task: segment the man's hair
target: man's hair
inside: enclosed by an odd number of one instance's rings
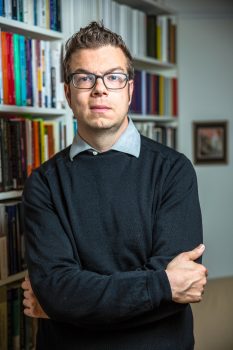
[[[102,47],[110,45],[117,48],[121,49],[125,55],[127,60],[127,71],[130,79],[134,79],[134,70],[132,61],[133,61],[131,54],[129,50],[123,40],[121,36],[104,27],[103,23],[98,23],[94,21],[87,26],[81,29],[70,37],[67,41],[65,45],[65,55],[63,61],[63,69],[64,79],[65,83],[69,83],[68,78],[71,73],[70,70],[70,62],[72,54],[81,49],[93,49]]]

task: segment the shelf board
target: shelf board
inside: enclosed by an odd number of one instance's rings
[[[33,107],[25,106],[5,105],[0,105],[0,114],[4,113],[13,114],[11,113],[26,114],[46,116],[61,116],[65,114],[67,110],[63,109],[49,108]]]
[[[12,191],[0,192],[0,201],[4,200],[13,199],[17,199],[21,197],[22,195],[22,190],[14,190],[16,191]]]
[[[165,116],[143,115],[135,114],[131,113],[130,115],[133,121],[144,121],[149,122],[147,121],[151,122],[168,123],[173,123],[177,125],[178,123],[178,119],[177,117]]]
[[[163,62],[151,57],[141,56],[135,56],[134,55],[133,60],[135,67],[141,68],[148,68],[153,69],[157,68],[164,69],[170,69],[168,70],[174,69],[172,70],[177,69],[177,66],[175,64],[167,62]]]
[[[21,271],[23,272],[20,272],[16,274],[10,276],[3,280],[0,280],[0,287],[5,285],[20,281],[21,280],[25,277],[26,273],[26,271]]]
[[[16,33],[31,37],[31,38],[35,38],[45,40],[62,40],[64,35],[60,32],[43,28],[38,26],[30,25],[23,22],[11,19],[10,19],[0,16],[0,26],[2,31],[12,31],[13,29],[14,33]]]
[[[162,5],[159,4],[158,1],[154,0],[116,0],[118,3],[123,4],[142,11],[148,13],[146,14],[161,15],[173,15],[175,11],[166,6]]]

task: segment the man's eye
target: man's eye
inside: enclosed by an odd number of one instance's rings
[[[83,76],[80,76],[79,79],[80,82],[87,82],[91,81],[92,83],[93,79],[93,76],[91,75],[87,75]]]
[[[107,77],[109,81],[116,81],[121,80],[121,77],[119,75],[115,74],[110,74],[112,75],[108,75]]]

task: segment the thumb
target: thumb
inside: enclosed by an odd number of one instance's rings
[[[186,256],[188,259],[189,260],[195,261],[197,259],[202,255],[205,249],[205,248],[204,244],[200,244],[200,245],[193,249],[192,251],[186,252]]]

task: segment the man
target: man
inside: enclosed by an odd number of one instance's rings
[[[207,269],[196,261],[203,254],[201,218],[195,173],[190,162],[181,154],[140,135],[129,118],[128,111],[133,92],[133,75],[132,58],[122,39],[99,24],[93,22],[73,36],[67,43],[64,61],[65,95],[78,123],[78,134],[71,145],[33,172],[26,184],[23,197],[25,216],[28,267],[30,280],[23,282],[25,314],[39,319],[37,349],[100,350],[108,349],[157,350],[190,350],[194,347],[192,315],[189,303],[200,301],[206,282]]]

